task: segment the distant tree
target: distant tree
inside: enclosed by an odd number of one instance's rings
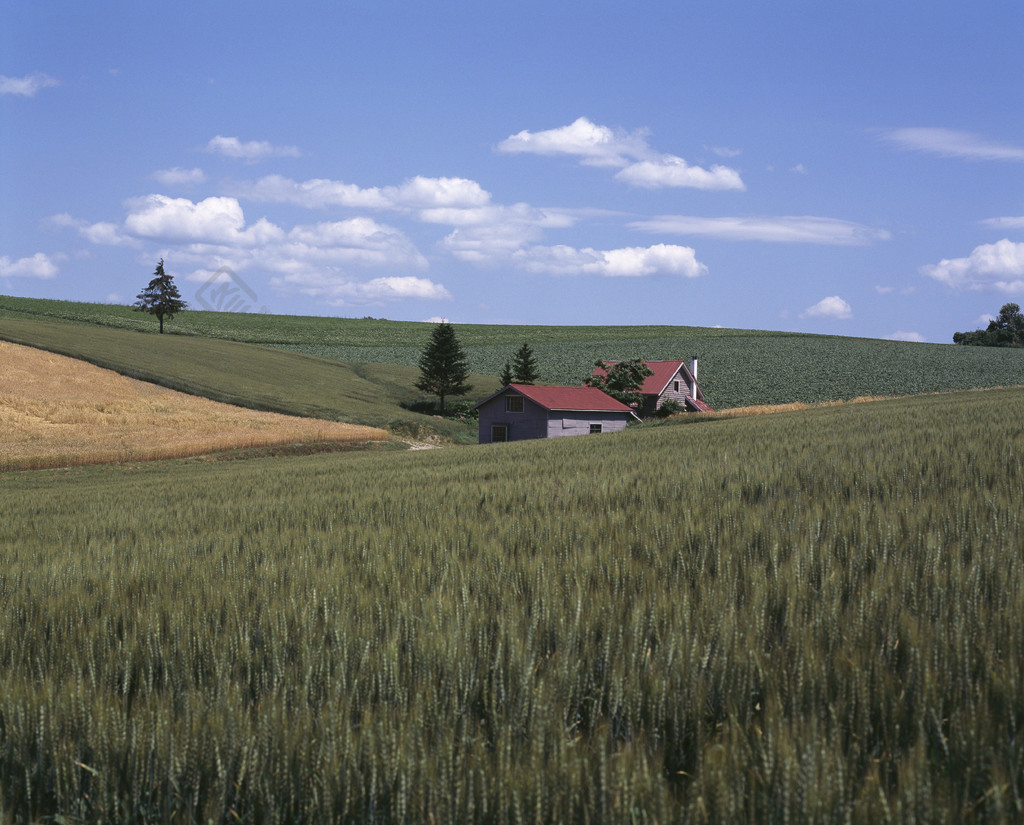
[[[1006,303],[1001,307],[998,317],[991,321],[985,330],[980,329],[969,332],[957,332],[952,336],[955,344],[978,346],[1024,347],[1024,314],[1017,303]]]
[[[502,387],[506,386],[514,382],[514,376],[512,370],[512,366],[510,362],[506,361],[499,376],[499,381]]]
[[[514,356],[511,370],[516,383],[532,385],[539,379],[540,375],[536,359],[530,345],[524,342]]]
[[[467,358],[459,343],[453,326],[447,322],[441,322],[434,328],[430,340],[421,355],[419,366],[421,374],[415,385],[421,391],[438,396],[441,413],[445,412],[445,399],[449,396],[461,396],[469,392],[473,387],[467,383],[469,372]]]
[[[163,334],[164,318],[170,319],[177,313],[187,308],[186,302],[182,301],[179,291],[173,281],[173,277],[165,272],[162,257],[155,269],[154,277],[143,291],[138,294],[137,302],[133,305],[133,309],[155,315],[159,321],[159,332]]]
[[[632,360],[616,362],[610,365],[602,360],[595,361],[595,366],[605,374],[592,374],[584,379],[583,383],[588,386],[596,387],[616,399],[628,405],[637,405],[642,401],[640,391],[646,378],[654,373],[640,358]]]

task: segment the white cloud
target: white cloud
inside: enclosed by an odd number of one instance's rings
[[[327,179],[316,179],[300,182],[278,175],[269,175],[250,185],[240,187],[239,194],[254,200],[266,202],[292,203],[306,208],[319,209],[336,206],[395,210],[480,207],[489,203],[491,195],[476,182],[465,178],[432,178],[416,176],[397,186],[362,188],[356,185]]]
[[[972,160],[1024,161],[1024,147],[995,142],[973,133],[943,128],[918,127],[891,130],[883,133],[882,137],[904,148],[946,157],[954,157]]]
[[[689,278],[700,276],[707,271],[706,266],[697,260],[693,248],[673,245],[659,244],[649,247],[632,247],[601,251],[590,248],[578,249],[565,245],[532,247],[515,253],[512,259],[528,271],[560,275],[581,275],[586,274],[610,277],[636,277],[659,274],[678,275]]]
[[[663,155],[660,159],[640,161],[626,166],[613,177],[629,184],[646,188],[677,187],[686,187],[707,190],[744,190],[745,186],[738,172],[725,166],[713,165],[710,170],[695,166],[690,166],[681,158],[671,155]]]
[[[218,135],[209,141],[206,147],[206,151],[250,162],[254,162],[269,157],[299,157],[301,153],[296,146],[275,146],[266,141],[250,141],[244,142],[236,137],[226,137]]]
[[[886,336],[887,340],[924,343],[926,339],[919,333],[906,331],[897,331]]]
[[[667,215],[645,220],[632,222],[629,227],[647,232],[689,235],[702,235],[726,240],[843,245],[861,245],[890,238],[890,234],[886,231],[843,220],[813,216],[753,217],[726,217],[708,218],[692,216]]]
[[[816,304],[808,308],[801,314],[800,318],[821,318],[848,319],[852,317],[852,310],[849,304],[839,296],[830,296],[823,299]]]
[[[720,157],[735,157],[741,155],[743,150],[729,147],[712,147],[710,150]]]
[[[874,288],[875,292],[879,294],[884,295],[892,294],[896,291],[896,287],[888,286],[876,285]]]
[[[510,153],[531,153],[545,155],[571,155],[580,157],[585,165],[616,167],[626,166],[631,158],[640,158],[649,154],[644,131],[626,133],[595,124],[585,117],[580,117],[570,125],[537,132],[523,130],[498,144],[499,151]]]
[[[280,228],[263,219],[246,228],[242,209],[237,199],[226,197],[210,197],[196,203],[184,198],[172,198],[154,193],[136,204],[136,209],[127,216],[124,223],[125,232],[134,237],[171,242],[221,245],[235,247],[262,245],[281,239],[284,235]]]
[[[790,168],[790,171],[797,174],[807,174],[807,171],[805,167],[802,163],[799,163]]]
[[[983,220],[981,223],[986,226],[997,229],[1024,229],[1024,217],[1000,217]]]
[[[12,260],[6,256],[0,256],[0,277],[26,277],[44,279],[54,278],[59,272],[57,265],[52,261],[51,256],[38,252],[29,257],[24,257],[16,260]]]
[[[456,227],[442,242],[442,246],[461,260],[482,263],[504,260],[517,250],[540,241],[544,234],[544,229],[572,227],[577,221],[577,215],[568,211],[539,209],[525,204],[517,204],[512,206],[490,206],[468,209],[442,209],[422,210],[419,214],[420,219],[432,223],[442,223]]]
[[[432,316],[424,320],[423,323],[429,323],[433,324],[444,323],[450,323],[449,319],[445,317],[439,316]]]
[[[922,273],[952,287],[980,290],[990,289],[1006,293],[1024,292],[1024,243],[1016,243],[1004,238],[996,243],[977,246],[968,257],[944,259],[937,264],[921,267]]]
[[[187,169],[176,167],[167,169],[159,170],[153,173],[152,177],[162,184],[168,186],[191,185],[200,184],[206,181],[206,176],[200,168]]]
[[[570,125],[537,132],[525,130],[510,136],[498,144],[497,150],[508,153],[530,153],[544,155],[566,155],[578,157],[583,165],[622,169],[614,177],[628,184],[647,188],[686,187],[705,189],[745,189],[739,173],[727,167],[716,165],[709,170],[688,164],[679,156],[657,153],[648,146],[646,130],[627,132],[596,124],[581,116]]]
[[[194,267],[187,280],[207,282],[224,266],[235,272],[257,269],[277,274],[273,283],[336,303],[380,302],[410,298],[431,299],[451,297],[443,286],[422,278],[405,275],[390,275],[363,282],[345,270],[349,268],[427,268],[427,261],[402,231],[367,217],[282,228],[263,218],[248,224],[239,201],[230,197],[210,197],[198,202],[154,194],[129,204],[129,212],[121,226],[110,223],[87,224],[64,214],[50,218],[53,224],[72,227],[96,244],[159,244],[160,254],[180,267]]]
[[[59,81],[43,73],[36,73],[18,78],[0,75],[0,95],[10,94],[25,97],[34,97],[40,89],[59,85]]]
[[[409,299],[432,300],[451,299],[451,294],[444,286],[428,279],[409,276],[396,276],[375,278],[365,282],[356,281],[343,274],[305,271],[289,274],[282,278],[273,279],[271,283],[279,287],[292,287],[307,295],[321,299],[335,306],[370,304]]]

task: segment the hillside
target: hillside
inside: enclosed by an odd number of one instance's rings
[[[185,457],[229,450],[246,450],[302,444],[301,449],[321,448],[332,445],[387,441],[389,435],[382,430],[348,424],[257,411],[220,403],[133,379],[79,360],[33,348],[0,341],[0,448],[0,471]]]
[[[700,357],[700,381],[708,401],[717,409],[760,404],[825,401],[861,396],[906,395],[971,388],[1024,384],[1024,351],[775,332],[659,326],[528,326],[459,324],[456,328],[475,374],[494,377],[521,342],[528,341],[536,353],[544,382],[577,384],[597,359]],[[169,323],[167,340],[206,338],[263,345],[340,362],[347,374],[356,374],[358,364],[388,364],[390,368],[360,367],[370,385],[383,384],[387,391],[378,397],[384,404],[421,397],[411,387],[419,355],[430,334],[431,324],[379,320],[221,313],[187,311]],[[156,321],[125,306],[0,297],[0,337],[9,337],[15,320],[58,322],[74,321],[96,328],[153,332]],[[374,395],[357,392],[355,383],[349,420],[380,425],[382,418],[362,418],[360,403],[373,403]],[[476,379],[481,398],[496,379]],[[79,357],[88,357],[88,345],[78,345]],[[30,326],[21,325],[17,332],[25,336]],[[211,378],[203,383],[215,387],[219,382]]]
[[[450,438],[475,441],[475,431],[463,423],[415,413],[399,406],[423,398],[412,386],[418,371],[407,367],[383,364],[349,364],[242,343],[191,336],[155,335],[91,324],[0,318],[0,340],[23,344],[78,358],[125,375],[217,401],[265,411],[388,428],[399,433],[437,432]],[[496,378],[473,376],[472,381],[484,391],[496,387]]]

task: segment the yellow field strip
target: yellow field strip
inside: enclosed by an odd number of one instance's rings
[[[376,428],[250,410],[200,398],[132,379],[78,360],[27,347],[0,341],[0,471],[102,463],[185,457],[231,449],[299,443],[386,441],[389,434]]]

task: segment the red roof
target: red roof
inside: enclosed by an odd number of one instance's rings
[[[547,410],[586,412],[625,412],[635,415],[631,408],[596,388],[587,387],[542,386],[518,384],[510,384],[476,406],[478,407],[510,388]]]
[[[646,378],[640,390],[641,394],[648,395],[660,395],[674,378],[677,373],[682,369],[684,379],[688,384],[692,377],[684,360],[665,360],[661,361],[646,361],[644,362],[654,373]],[[605,371],[595,367],[594,375],[605,375]],[[609,366],[614,365],[618,361],[605,361]],[[703,395],[698,386],[698,397]]]

